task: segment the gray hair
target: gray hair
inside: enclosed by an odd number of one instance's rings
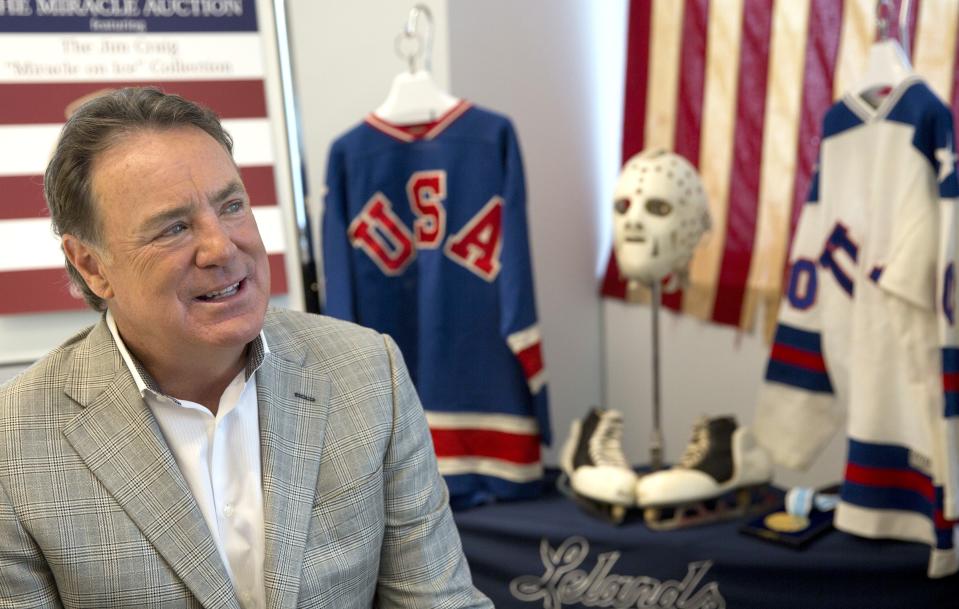
[[[54,231],[57,235],[70,234],[91,245],[100,246],[102,238],[91,187],[91,172],[95,159],[125,135],[138,131],[151,129],[164,130],[179,127],[192,126],[203,130],[217,141],[232,155],[233,140],[223,128],[216,114],[209,109],[176,95],[166,94],[155,88],[124,88],[109,92],[84,103],[69,117],[60,134],[55,150],[44,175],[44,193],[51,216]],[[65,258],[66,269],[71,280],[79,290],[90,307],[98,311],[106,310],[106,303],[90,289],[77,269]]]

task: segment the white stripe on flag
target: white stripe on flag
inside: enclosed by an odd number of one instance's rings
[[[650,85],[647,90],[646,101],[647,105],[644,148],[672,150],[674,144],[677,100],[679,84],[681,48],[683,24],[684,3],[671,0],[655,0],[652,6],[651,30],[654,34],[651,39],[648,64]]]
[[[683,311],[702,319],[709,319],[712,313],[718,276],[724,250],[735,131],[742,33],[741,24],[744,8],[744,0],[730,0],[723,5],[723,10],[709,10],[708,36],[699,166],[709,205],[712,227],[698,247],[690,264],[690,284],[686,291],[690,296],[683,299]]]
[[[36,124],[32,125],[0,125],[0,175],[42,175],[55,146],[62,124]],[[249,119],[226,119],[222,121],[224,127],[234,140],[234,158],[239,166],[255,166],[272,165],[274,161],[271,126],[267,118],[251,118]]]
[[[0,242],[3,246],[0,250],[0,272],[62,267],[64,263],[59,240],[54,234],[48,218],[31,218],[24,219],[0,220]],[[253,207],[254,213],[267,253],[279,253],[285,251],[283,232],[283,217],[279,206]]]
[[[779,296],[782,272],[786,256],[786,238],[790,225],[798,144],[799,117],[802,103],[802,89],[810,0],[791,0],[774,4],[768,70],[759,194],[759,205],[753,251],[760,254],[751,257],[747,288],[740,322],[742,327],[751,328],[759,299],[765,299],[774,309]]]
[[[846,0],[843,6],[843,14],[838,53],[834,75],[833,100],[840,98],[860,80],[865,72],[869,48],[875,40],[877,27],[876,22],[876,2],[872,0]],[[896,19],[896,15],[890,15],[890,19]]]
[[[265,75],[260,36],[256,33],[224,33],[211,36],[205,33],[95,34],[88,33],[66,34],[3,34],[0,38],[0,83],[43,82],[87,82],[201,80],[261,78]]]
[[[913,63],[915,70],[923,76],[933,90],[947,105],[951,105],[956,51],[957,23],[959,19],[959,2],[921,2],[918,11],[915,38]]]

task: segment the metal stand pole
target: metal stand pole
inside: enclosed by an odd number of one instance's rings
[[[664,445],[661,424],[660,368],[659,319],[659,313],[661,301],[661,286],[659,282],[653,282],[651,286],[652,328],[652,402],[653,426],[650,441],[650,465],[652,472],[661,469],[663,464],[663,449]]]

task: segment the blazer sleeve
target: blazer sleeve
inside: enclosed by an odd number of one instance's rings
[[[0,609],[49,609],[62,607],[56,585],[51,572],[39,549],[20,523],[9,496],[0,482]]]
[[[399,350],[392,339],[386,335],[385,340],[390,359],[393,394],[393,431],[384,462],[385,533],[383,541],[377,592],[380,607],[412,607],[493,608],[492,602],[474,588],[460,540],[448,503],[448,491],[439,473],[431,438],[424,413]]]

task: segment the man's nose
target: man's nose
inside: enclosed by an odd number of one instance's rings
[[[231,237],[230,233],[218,218],[202,222],[198,229],[196,263],[198,267],[225,266],[236,253],[237,248]]]

